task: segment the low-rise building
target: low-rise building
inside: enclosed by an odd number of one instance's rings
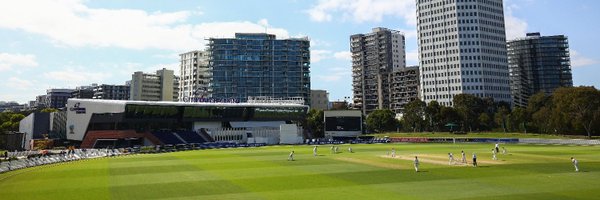
[[[326,110],[329,108],[329,95],[327,91],[325,90],[311,90],[310,105],[310,109]]]

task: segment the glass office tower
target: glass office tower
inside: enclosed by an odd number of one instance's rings
[[[528,100],[531,96],[541,91],[547,94],[551,94],[556,89],[560,87],[573,87],[568,40],[566,36],[562,35],[548,36],[541,36],[540,33],[528,33],[525,38],[516,39],[508,42],[508,59],[511,82],[511,87],[514,105],[523,107],[527,106]]]
[[[212,73],[212,79],[207,92],[209,93],[211,98],[220,99],[234,99],[241,102],[245,102],[249,96],[264,96],[276,98],[303,97],[306,105],[310,100],[310,43],[308,38],[276,39],[276,35],[261,33],[236,33],[234,38],[210,38],[208,46],[208,66]]]

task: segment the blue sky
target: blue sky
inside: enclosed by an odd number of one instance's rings
[[[408,65],[417,64],[415,6],[414,0],[246,0],[195,1],[141,0],[11,0],[0,0],[0,80],[0,101],[16,101],[22,103],[32,100],[50,88],[72,88],[93,83],[122,84],[131,78],[131,74],[136,71],[152,72],[164,67],[178,71],[178,54],[197,49],[204,49],[205,39],[211,37],[231,37],[236,32],[267,32],[275,34],[280,38],[308,36],[311,40],[311,80],[313,89],[325,89],[329,91],[331,100],[342,99],[346,96],[351,96],[351,66],[349,50],[349,35],[370,32],[372,27],[385,27],[402,31],[406,34],[407,60]],[[574,81],[575,85],[593,85],[600,89],[600,65],[599,40],[593,36],[600,32],[596,21],[600,19],[600,0],[505,0],[505,14],[508,39],[523,36],[527,32],[540,32],[544,35],[564,34],[569,37]]]

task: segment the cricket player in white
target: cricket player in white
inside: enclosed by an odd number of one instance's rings
[[[338,146],[335,146],[334,151],[335,154],[339,153],[338,152]]]
[[[452,153],[448,153],[449,159],[449,165],[452,165],[454,162],[453,154]]]
[[[502,147],[502,154],[505,155],[506,155],[507,152],[506,151],[505,147]]]
[[[462,155],[461,159],[462,163],[466,163],[465,164],[467,163],[466,159],[466,155],[465,155],[464,151],[461,151],[461,157]]]
[[[419,172],[419,168],[418,170],[419,166],[419,161],[417,157],[418,156],[415,156],[414,163],[415,171],[418,172]]]
[[[392,148],[391,153],[391,157],[395,157],[396,153],[395,148]]]
[[[578,164],[578,160],[577,160],[573,157],[571,157],[571,160],[575,168],[575,171],[578,172],[579,172]]]
[[[348,147],[348,149],[349,153],[353,153],[353,151],[352,147]]]
[[[496,142],[495,147],[496,152],[499,152],[499,144],[497,143]]]
[[[497,160],[496,151],[495,149],[492,149],[492,152],[493,160]]]
[[[313,149],[313,155],[315,156],[319,155],[317,153],[317,146],[315,145]]]
[[[291,151],[290,155],[289,153],[288,161],[294,161],[294,151]]]
[[[473,166],[476,167],[477,167],[477,161],[476,160],[477,158],[475,153],[473,153],[472,158]]]
[[[336,147],[332,146],[331,146],[330,150],[333,155],[334,152],[334,148]]]

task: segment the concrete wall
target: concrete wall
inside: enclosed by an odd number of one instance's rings
[[[77,140],[82,141],[84,137],[91,118],[93,113],[121,113],[125,112],[125,103],[106,101],[108,103],[94,103],[81,99],[69,99],[67,103],[67,122],[66,131],[67,139],[72,140]]]
[[[299,144],[303,143],[303,138],[301,134],[301,130],[298,128],[296,124],[284,124],[280,125],[280,144]]]

